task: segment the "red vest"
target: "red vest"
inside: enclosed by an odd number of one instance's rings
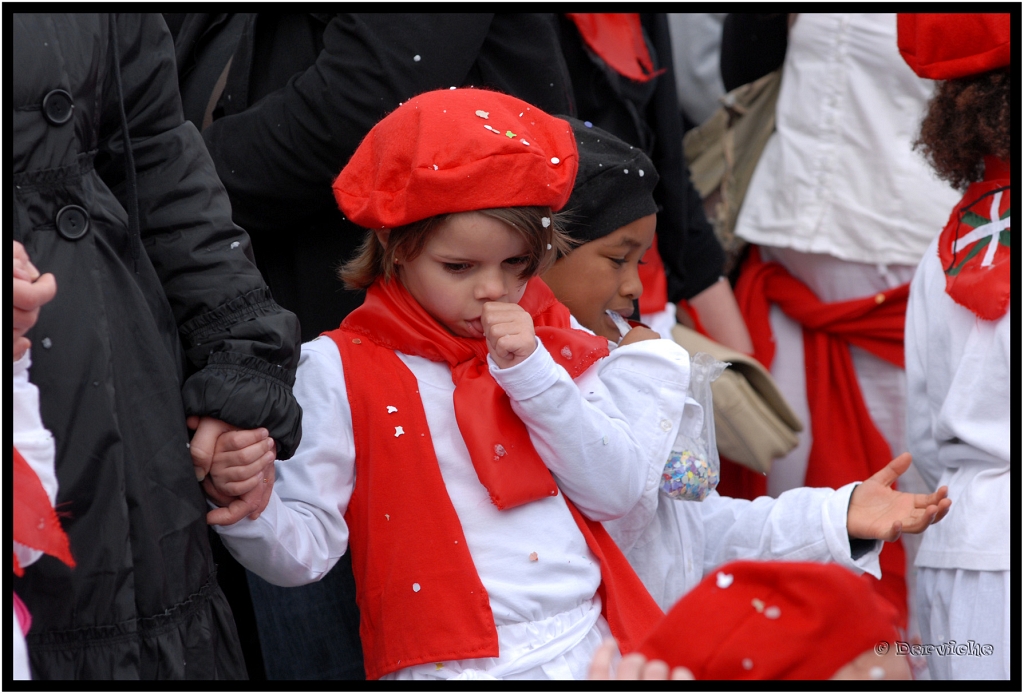
[[[486,591],[477,573],[458,518],[441,475],[415,377],[393,351],[377,345],[358,334],[341,329],[325,333],[337,344],[342,360],[354,431],[356,482],[346,513],[361,623],[360,629],[367,679],[377,679],[390,672],[423,663],[499,656],[497,633]],[[584,518],[566,497],[566,502],[591,550],[600,562],[602,611],[623,652],[632,651],[663,614],[601,524]]]

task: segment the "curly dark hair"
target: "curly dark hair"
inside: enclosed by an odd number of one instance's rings
[[[1011,150],[1010,69],[1006,68],[967,77],[940,82],[930,103],[915,148],[921,150],[941,178],[963,191],[969,183],[983,179],[983,157],[990,154],[1008,162]]]

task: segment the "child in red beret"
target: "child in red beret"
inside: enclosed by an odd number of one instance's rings
[[[1009,679],[1012,647],[1010,626],[1011,574],[1011,378],[1011,155],[1018,117],[1012,108],[1019,80],[1010,73],[1011,14],[910,14],[897,16],[899,52],[919,76],[940,81],[924,119],[918,144],[941,177],[965,192],[945,227],[925,252],[911,284],[906,322],[907,442],[923,478],[934,488],[944,484],[956,503],[944,523],[924,534],[916,559],[920,626],[923,643],[937,646],[927,653],[932,679]]]
[[[607,339],[613,358],[601,368],[601,378],[618,400],[629,403],[632,393],[662,393],[669,388],[678,394],[669,400],[663,394],[623,409],[639,439],[646,443],[649,454],[647,483],[641,500],[624,516],[604,523],[656,601],[665,610],[718,566],[731,559],[782,559],[839,563],[854,572],[880,576],[878,556],[883,540],[895,540],[900,531],[918,533],[944,516],[949,506],[943,490],[927,496],[897,492],[888,486],[909,467],[909,456],[901,456],[866,482],[849,484],[837,490],[805,487],[787,491],[777,499],[762,497],[753,501],[722,497],[713,491],[718,477],[699,459],[679,453],[674,442],[680,429],[693,440],[699,436],[704,418],[699,404],[685,394],[696,369],[691,370],[690,357],[682,347],[645,327],[624,324],[642,290],[637,265],[654,240],[656,206],[652,194],[659,177],[647,155],[593,125],[566,117],[577,139],[579,170],[566,210],[568,235],[578,244],[542,275],[545,281],[583,327]],[[685,475],[682,496],[664,481],[681,472]],[[667,370],[665,363],[681,365]]]
[[[399,106],[369,133],[333,185],[345,216],[370,231],[359,255],[340,270],[348,285],[366,289],[366,301],[336,329],[304,345],[293,391],[304,409],[303,440],[292,460],[278,462],[271,500],[262,515],[217,530],[235,558],[273,584],[297,585],[318,580],[351,547],[368,679],[582,679],[601,640],[610,635],[632,649],[663,614],[599,521],[625,515],[644,494],[648,466],[646,444],[631,430],[623,411],[649,401],[681,400],[678,374],[667,374],[664,394],[616,399],[598,375],[610,361],[607,339],[571,327],[569,312],[537,276],[568,246],[553,214],[566,203],[577,173],[577,147],[569,125],[515,98],[487,90],[455,89],[424,93]],[[227,439],[210,474],[222,495],[238,495],[265,451],[242,433]],[[664,369],[683,367],[663,358]]]
[[[637,652],[623,657],[616,674],[618,679],[667,679],[671,668],[672,679],[723,680],[911,680],[904,643],[899,640],[897,611],[868,585],[840,566],[810,563],[737,561],[724,565],[679,601],[643,642]],[[592,679],[609,679],[615,644],[606,644],[597,654],[591,672]]]

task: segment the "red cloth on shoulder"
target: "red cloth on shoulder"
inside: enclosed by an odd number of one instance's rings
[[[485,340],[456,337],[440,324],[415,301],[398,279],[387,282],[379,280],[368,289],[364,303],[342,322],[343,329],[364,335],[375,343],[393,350],[449,364],[456,387],[454,398],[457,421],[481,483],[487,488],[495,505],[502,510],[558,493],[554,479],[534,448],[525,425],[513,411],[508,396],[489,373],[487,359],[488,352]],[[599,359],[608,355],[607,340],[570,327],[569,312],[541,279],[535,277],[529,281],[524,295],[519,303],[533,318],[536,333],[555,361],[575,379]]]
[[[852,482],[863,481],[884,467],[893,457],[888,443],[876,427],[864,402],[849,349],[850,345],[858,346],[900,368],[904,367],[904,327],[909,285],[903,285],[875,295],[841,302],[827,303],[820,301],[807,286],[795,278],[779,263],[762,261],[757,247],[752,247],[743,267],[736,289],[736,296],[754,344],[754,356],[769,370],[774,357],[775,345],[769,320],[770,304],[777,304],[785,314],[803,327],[808,406],[810,411],[812,442],[804,484],[808,486],[837,488]],[[899,610],[902,626],[906,626],[907,610],[905,578],[905,556],[901,542],[887,543],[880,556],[883,577],[878,588]]]
[[[963,198],[954,209],[938,241],[938,253],[946,278],[946,291],[953,300],[985,320],[995,320],[1004,316],[1009,307],[1011,290],[1011,213],[1010,164],[991,156],[985,158],[985,180],[970,184]]]
[[[663,73],[664,69],[656,71],[645,41],[639,13],[567,13],[566,16],[575,24],[587,46],[619,74],[637,82],[646,82]]]
[[[75,563],[71,554],[69,542],[46,492],[36,473],[16,448],[13,449],[13,540],[27,547],[41,551],[59,559],[69,566],[74,567]],[[24,572],[15,552],[14,557],[14,573],[21,577]]]

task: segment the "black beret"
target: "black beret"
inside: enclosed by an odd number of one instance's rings
[[[603,237],[643,217],[656,213],[658,209],[653,197],[653,192],[659,178],[651,159],[638,147],[631,146],[610,133],[588,123],[568,116],[557,116],[570,123],[577,142],[579,159],[577,175],[571,195],[564,208],[563,228],[571,238],[584,243]]]

